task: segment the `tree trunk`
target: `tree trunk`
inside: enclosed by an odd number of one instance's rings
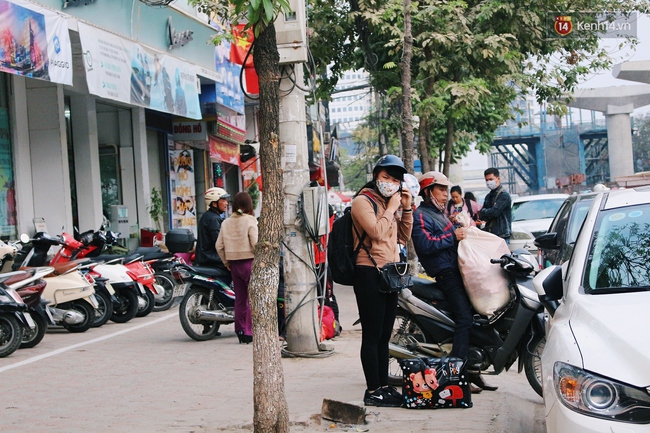
[[[432,170],[430,162],[430,153],[429,149],[427,145],[428,125],[428,118],[425,116],[421,116],[419,124],[419,132],[418,147],[420,155],[421,167],[422,174]]]
[[[260,91],[259,95],[260,109],[260,155],[264,194],[259,222],[259,240],[256,248],[249,289],[249,294],[253,326],[253,339],[254,429],[255,433],[289,433],[288,408],[284,392],[284,379],[278,340],[277,313],[277,294],[279,279],[280,246],[283,235],[283,205],[284,201],[279,136],[279,57],[276,41],[275,27],[271,25],[261,31],[256,41],[254,51],[254,66],[259,77]]]
[[[444,153],[444,157],[443,174],[449,177],[449,172],[451,163],[453,148],[454,141],[454,137],[455,126],[453,118],[447,118],[446,126],[445,147]]]
[[[382,98],[379,92],[375,91],[375,103],[377,114],[378,141],[379,147],[379,155],[382,156],[388,154],[386,139],[386,135],[382,121],[385,117],[384,108],[384,103]]]
[[[403,147],[403,157],[405,166],[409,172],[413,172],[414,165],[413,156],[414,138],[411,87],[411,67],[413,43],[411,17],[411,0],[404,0],[403,4],[404,22],[404,32],[403,51],[401,60],[402,80],[402,120],[401,143]]]

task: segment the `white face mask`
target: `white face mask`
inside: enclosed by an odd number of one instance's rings
[[[486,181],[486,186],[491,190],[493,190],[497,188],[497,185],[495,180],[488,180],[490,181]]]
[[[392,182],[382,182],[377,179],[376,183],[379,193],[383,196],[387,198],[391,197],[399,191],[400,185]]]

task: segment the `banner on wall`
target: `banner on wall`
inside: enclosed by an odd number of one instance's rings
[[[113,34],[79,22],[78,25],[89,92],[97,96],[193,119],[201,119],[198,91],[198,80],[196,72],[196,66],[173,57],[147,49],[141,45]]]
[[[195,235],[197,234],[196,199],[195,192],[193,155],[192,151],[186,150],[174,150],[169,152],[170,158],[170,182],[172,217],[172,228],[188,228],[193,230]]]
[[[72,85],[72,58],[71,47],[66,19],[60,15],[37,5],[20,0],[0,0],[0,71],[58,83]]]
[[[216,94],[216,102],[240,114],[245,112],[243,91],[240,84],[240,74],[242,67],[230,61],[231,43],[225,39],[221,44],[215,47],[215,70],[221,74],[222,81],[215,84]]]
[[[213,136],[209,136],[209,150],[211,159],[219,160],[230,164],[240,166],[240,157],[239,146],[220,139]]]

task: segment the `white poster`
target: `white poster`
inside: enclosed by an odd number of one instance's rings
[[[64,84],[72,85],[72,54],[66,18],[61,15],[23,0],[0,0],[0,70],[9,73]]]
[[[193,119],[202,119],[197,87],[196,66],[167,55],[145,48],[139,44],[79,22],[78,26],[82,47],[85,70],[90,93],[98,96]]]

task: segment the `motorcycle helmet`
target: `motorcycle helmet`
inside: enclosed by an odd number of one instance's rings
[[[223,189],[218,187],[214,187],[207,190],[204,195],[206,206],[206,208],[210,208],[210,204],[217,201],[221,199],[227,199],[231,196]]]
[[[407,171],[402,160],[398,157],[394,155],[384,155],[378,160],[373,169],[373,179],[376,179],[379,172],[384,168],[390,176],[403,182],[404,175]]]
[[[443,185],[449,187],[451,187],[455,185],[442,173],[438,171],[430,171],[425,173],[419,177],[420,194],[422,197],[426,197],[426,189],[436,184]]]

